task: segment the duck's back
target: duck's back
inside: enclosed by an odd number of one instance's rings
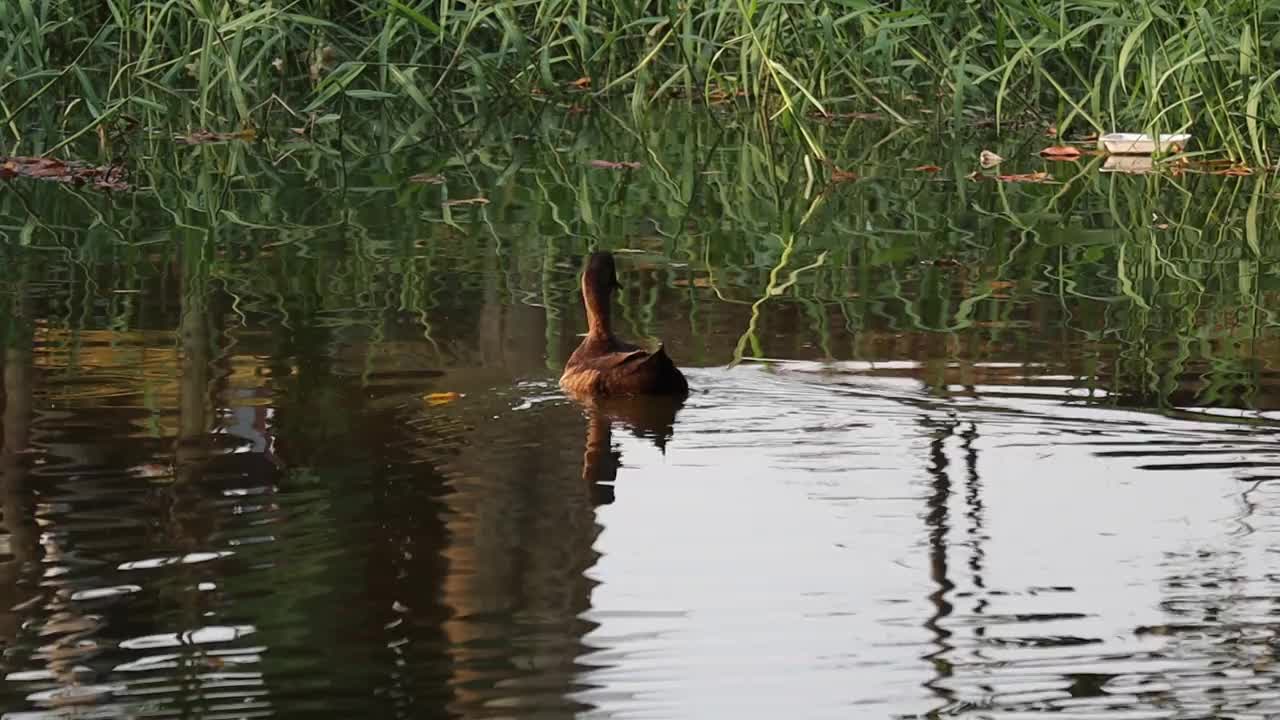
[[[670,395],[682,395],[688,392],[687,381],[661,346],[653,353],[614,340],[606,343],[587,338],[572,355],[561,378],[561,385],[571,392],[596,395],[654,394]]]

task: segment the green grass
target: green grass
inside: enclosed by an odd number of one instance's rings
[[[1064,132],[1192,130],[1200,147],[1260,166],[1272,166],[1280,105],[1276,92],[1280,1],[1148,0],[1144,2],[1009,0],[966,3],[900,0],[896,2],[745,0],[612,0],[604,3],[581,0],[306,0],[262,2],[223,0],[13,0],[0,6],[0,114],[10,149],[44,153],[70,138],[88,138],[99,123],[113,129],[132,117],[152,129],[277,127],[358,117],[400,147],[422,141],[492,109],[621,99],[634,115],[675,99],[690,103],[723,99],[757,109],[779,131],[798,136],[816,159],[830,152],[815,141],[810,113],[853,110],[880,112],[897,122],[949,127],[977,123],[1051,125]],[[582,76],[592,79],[587,91],[569,87]]]

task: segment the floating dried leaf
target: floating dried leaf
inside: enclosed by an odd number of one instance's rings
[[[1033,172],[1035,173],[1002,175],[997,176],[998,181],[1010,183],[1043,183],[1052,181],[1050,174],[1046,172]]]
[[[490,201],[484,197],[474,197],[472,198],[448,200],[441,205],[452,207],[452,206],[471,205],[487,205]]]
[[[933,174],[941,171],[941,167],[936,165],[926,164],[911,168],[912,171]]]
[[[59,160],[54,158],[13,156],[15,157],[0,157],[0,179],[23,177],[80,186],[88,184],[97,189],[110,190],[128,190],[130,186],[126,179],[128,173],[123,166],[115,165],[96,167],[80,162]]]
[[[717,88],[707,93],[704,97],[705,101],[709,104],[718,104],[726,102],[735,96],[732,92]]]
[[[845,183],[857,180],[858,176],[857,174],[851,171],[847,171],[836,168],[833,168],[830,177],[830,182],[835,183]]]
[[[979,161],[982,168],[991,168],[1003,162],[1004,158],[988,150],[983,149],[980,154]]]
[[[1225,176],[1248,176],[1253,174],[1253,169],[1244,165],[1233,165],[1233,166],[1220,170],[1214,171],[1209,174]]]
[[[425,173],[414,175],[408,178],[408,181],[412,183],[425,184],[432,184],[436,185],[444,183],[446,179],[444,175],[440,174],[430,174]]]
[[[629,170],[638,169],[642,166],[641,163],[632,161],[618,161],[600,160],[599,159],[589,161],[589,165],[594,168],[600,169],[619,170]]]
[[[1051,146],[1043,149],[1039,153],[1041,157],[1053,160],[1071,161],[1079,159],[1082,153],[1079,148],[1068,146]]]
[[[592,79],[588,76],[583,76],[568,84],[575,89],[586,89],[591,87]]]

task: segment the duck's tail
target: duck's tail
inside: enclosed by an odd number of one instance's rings
[[[686,379],[665,351],[665,345],[659,344],[658,348],[648,355],[636,368],[636,372],[642,372],[652,377],[654,385],[662,392],[677,394],[688,394],[688,384]]]

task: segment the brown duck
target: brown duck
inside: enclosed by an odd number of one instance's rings
[[[611,294],[620,286],[616,279],[614,259],[610,252],[599,252],[591,254],[580,282],[588,321],[588,333],[568,361],[560,381],[562,387],[571,393],[586,395],[686,395],[688,391],[687,381],[661,347],[652,353],[618,340],[612,332],[611,317]]]

